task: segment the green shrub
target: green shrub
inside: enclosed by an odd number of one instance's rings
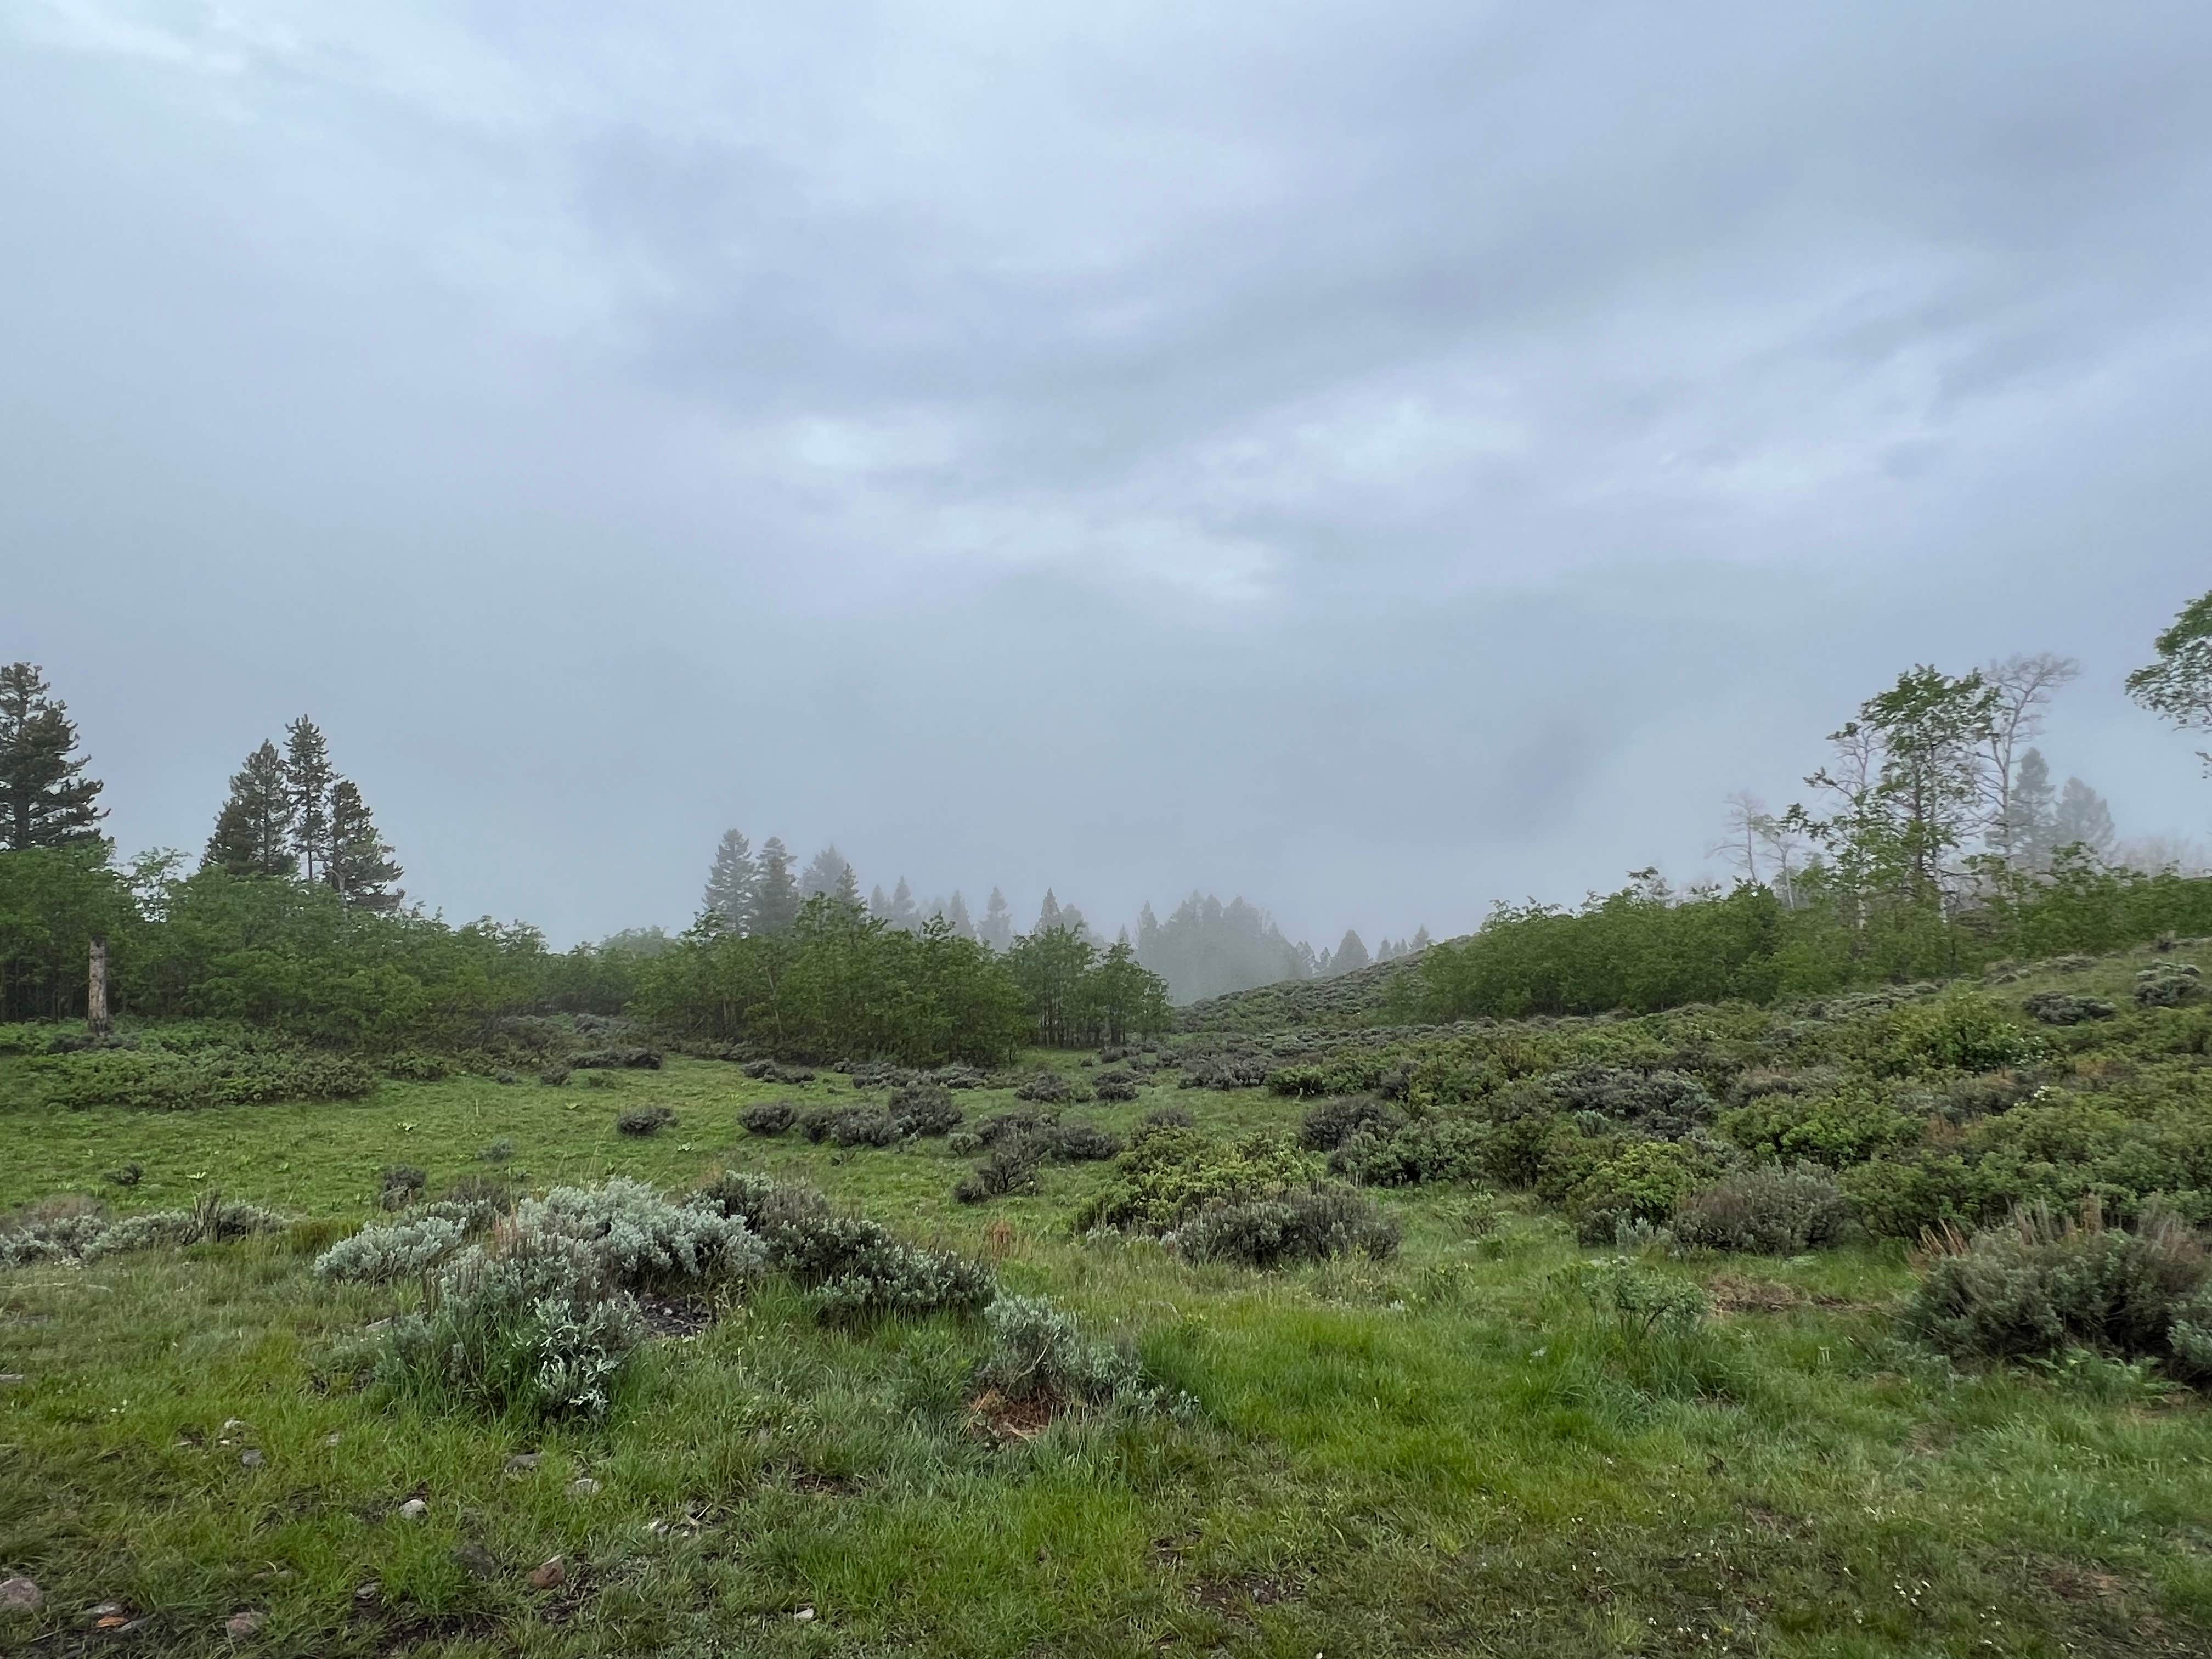
[[[1878,1071],[1889,1075],[1923,1075],[1994,1071],[2030,1063],[2043,1053],[2040,1041],[2013,1023],[1995,1003],[1970,992],[1960,989],[1932,1001],[1904,1004],[1891,1009],[1875,1024],[1869,1058]]]
[[[902,1243],[878,1222],[835,1212],[819,1193],[750,1173],[726,1172],[694,1195],[693,1203],[747,1224],[765,1245],[769,1267],[789,1276],[809,1294],[818,1314],[826,1320],[888,1314],[915,1316],[941,1311],[974,1313],[989,1304],[997,1292],[988,1269],[951,1254]]]
[[[1301,1122],[1300,1144],[1309,1150],[1322,1152],[1334,1152],[1357,1134],[1386,1136],[1406,1121],[1405,1113],[1395,1106],[1371,1097],[1354,1096],[1324,1101],[1308,1110]]]
[[[959,1126],[965,1116],[963,1109],[953,1102],[950,1090],[940,1083],[916,1082],[895,1089],[885,1109],[897,1136],[910,1138],[945,1135]]]
[[[1092,1080],[1092,1092],[1097,1100],[1103,1103],[1118,1103],[1138,1099],[1141,1088],[1140,1080],[1134,1073],[1124,1068],[1118,1067],[1100,1072]]]
[[[2118,1012],[2115,1004],[2102,999],[2053,990],[2036,994],[2026,999],[2024,1008],[2030,1017],[2040,1023],[2057,1026],[2068,1026],[2113,1018]]]
[[[520,1234],[556,1236],[573,1241],[586,1250],[608,1283],[626,1289],[652,1288],[694,1279],[744,1277],[760,1269],[768,1251],[743,1221],[698,1203],[672,1201],[646,1182],[616,1176],[594,1188],[555,1187],[541,1199],[523,1200],[514,1212],[513,1230]]]
[[[1115,1158],[1124,1150],[1124,1142],[1117,1136],[1091,1123],[1080,1122],[1058,1125],[1041,1134],[1049,1157],[1062,1162],[1097,1162]]]
[[[2149,1007],[2178,1006],[2197,996],[2202,990],[2201,970],[2194,964],[2162,963],[2137,973],[2133,997],[2139,1006]]]
[[[978,1384],[1014,1401],[1043,1401],[1056,1404],[1152,1405],[1159,1396],[1134,1356],[1112,1346],[1089,1340],[1073,1316],[1042,1297],[1003,1297],[986,1311],[990,1345],[977,1376]]]
[[[434,1082],[451,1075],[451,1064],[444,1056],[416,1051],[404,1051],[383,1058],[381,1068],[385,1076],[396,1080],[416,1082]]]
[[[1950,1248],[1935,1261],[1904,1313],[1909,1332],[1955,1358],[2005,1360],[2053,1355],[2075,1346],[2127,1357],[2170,1359],[2185,1373],[2196,1370],[2202,1292],[2212,1277],[2212,1260],[2194,1231],[2174,1217],[2153,1210],[2130,1231],[2106,1228],[2093,1213],[2077,1226],[2039,1205],[2025,1206],[2010,1221]]]
[[[1118,1160],[1114,1183],[1084,1206],[1076,1218],[1079,1230],[1101,1226],[1159,1234],[1169,1231],[1208,1204],[1264,1197],[1310,1182],[1314,1172],[1310,1160],[1286,1140],[1266,1134],[1254,1134],[1232,1143],[1215,1139],[1193,1128],[1167,1126],[1140,1127]]]
[[[106,1106],[172,1110],[283,1101],[357,1099],[373,1094],[380,1080],[375,1072],[356,1058],[311,1050],[212,1046],[185,1054],[155,1048],[94,1051],[57,1061],[45,1089],[51,1103],[72,1109]]]
[[[624,1110],[617,1116],[617,1133],[632,1137],[649,1137],[676,1122],[678,1117],[672,1109],[662,1104]]]
[[[1850,1209],[1832,1173],[1816,1164],[1802,1164],[1793,1169],[1765,1164],[1731,1173],[1683,1195],[1676,1203],[1669,1224],[1678,1242],[1694,1248],[1777,1255],[1796,1255],[1813,1247],[1836,1243],[1847,1232]]]
[[[1363,1130],[1338,1146],[1329,1158],[1329,1170],[1359,1184],[1371,1187],[1431,1184],[1472,1179],[1482,1172],[1486,1137],[1480,1124],[1455,1118],[1425,1114],[1388,1130]]]
[[[1719,1127],[1728,1139],[1750,1152],[1777,1160],[1809,1159],[1838,1168],[1919,1143],[1926,1134],[1925,1120],[1905,1109],[1882,1085],[1866,1081],[1847,1081],[1826,1092],[1811,1094],[1766,1093],[1723,1114]]]
[[[1609,1242],[1622,1222],[1665,1223],[1683,1197],[1716,1174],[1712,1158],[1686,1141],[1627,1141],[1574,1186],[1565,1206],[1580,1238],[1586,1243]]]
[[[290,1226],[291,1218],[258,1206],[226,1200],[214,1188],[201,1193],[190,1211],[151,1212],[116,1218],[93,1200],[74,1198],[47,1200],[0,1224],[0,1267],[30,1265],[44,1261],[87,1261],[147,1249],[184,1247],[281,1231]]]
[[[1698,1079],[1685,1073],[1662,1069],[1646,1072],[1601,1065],[1581,1067],[1547,1078],[1546,1085],[1564,1112],[1587,1112],[1657,1138],[1674,1139],[1712,1120],[1717,1103]]]
[[[990,1146],[985,1156],[958,1180],[952,1192],[956,1201],[969,1205],[1034,1188],[1038,1170],[1048,1151],[1042,1135],[1001,1136]]]
[[[1262,1269],[1347,1255],[1384,1261],[1398,1253],[1403,1233],[1399,1224],[1353,1188],[1319,1182],[1309,1187],[1287,1188],[1267,1196],[1207,1203],[1166,1235],[1164,1242],[1179,1255],[1192,1261],[1225,1261]]]
[[[766,1136],[779,1135],[788,1130],[798,1115],[797,1108],[791,1103],[783,1101],[756,1103],[743,1109],[738,1115],[738,1122],[749,1133]]]
[[[639,1047],[603,1048],[573,1054],[567,1062],[574,1070],[662,1069],[663,1055],[657,1050]]]
[[[386,1283],[421,1277],[459,1250],[472,1234],[490,1224],[494,1216],[468,1205],[429,1205],[403,1221],[365,1228],[325,1249],[314,1261],[312,1270],[319,1278],[337,1282]]]
[[[1647,1267],[1629,1257],[1619,1256],[1601,1261],[1579,1263],[1565,1271],[1566,1282],[1611,1327],[1616,1337],[1633,1347],[1658,1338],[1689,1336],[1701,1327],[1711,1308],[1703,1289],[1678,1275]]]

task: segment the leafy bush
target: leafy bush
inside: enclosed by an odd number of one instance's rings
[[[1849,1230],[1850,1208],[1832,1172],[1814,1164],[1802,1164],[1791,1170],[1764,1164],[1732,1173],[1685,1194],[1675,1205],[1670,1224],[1676,1239],[1684,1245],[1711,1249],[1795,1255],[1810,1248],[1836,1243]]]
[[[478,1220],[469,1207],[441,1205],[428,1206],[403,1221],[367,1227],[325,1249],[312,1264],[317,1277],[337,1282],[386,1283],[419,1277],[443,1262],[461,1248],[472,1233],[490,1224],[491,1215]]]
[[[1309,1183],[1314,1172],[1310,1160],[1286,1140],[1261,1133],[1224,1143],[1188,1127],[1148,1125],[1139,1129],[1117,1162],[1115,1182],[1081,1208],[1076,1223],[1079,1228],[1103,1226],[1159,1234],[1168,1231],[1209,1204],[1263,1198]]]
[[[743,1109],[738,1115],[739,1124],[750,1134],[769,1136],[781,1134],[790,1128],[798,1114],[796,1106],[784,1100],[753,1103]]]
[[[2162,963],[2138,972],[2134,989],[2135,1000],[2142,1006],[2176,1006],[2197,996],[2201,992],[2201,970],[2194,964]]]
[[[1431,1114],[1405,1121],[1388,1130],[1362,1130],[1338,1146],[1329,1158],[1329,1170],[1363,1186],[1402,1186],[1472,1179],[1480,1172],[1486,1142],[1481,1127],[1473,1122]]]
[[[1095,1098],[1103,1103],[1128,1102],[1138,1098],[1141,1089],[1141,1081],[1133,1072],[1121,1066],[1099,1073],[1092,1080],[1091,1086]]]
[[[283,1101],[365,1098],[376,1089],[380,1078],[368,1066],[351,1057],[313,1051],[224,1045],[181,1054],[157,1048],[106,1050],[71,1055],[52,1073],[45,1091],[51,1103],[76,1109],[106,1105],[168,1111]]]
[[[1033,1188],[1037,1170],[1048,1148],[1041,1135],[1003,1136],[991,1145],[986,1156],[959,1180],[952,1193],[957,1201],[969,1205]]]
[[[1613,1327],[1615,1336],[1633,1346],[1659,1337],[1682,1337],[1695,1332],[1703,1323],[1711,1308],[1706,1296],[1698,1285],[1676,1275],[1645,1267],[1629,1257],[1617,1256],[1607,1260],[1575,1264],[1565,1275],[1574,1291]]]
[[[1567,1210],[1584,1243],[1602,1243],[1613,1240],[1619,1224],[1624,1221],[1666,1222],[1680,1200],[1715,1173],[1711,1159],[1686,1141],[1628,1141],[1577,1183],[1567,1198]]]
[[[2032,1018],[2046,1024],[2066,1026],[2115,1017],[2117,1006],[2103,999],[2053,990],[2036,994],[2026,999],[2024,1008]]]
[[[1352,1188],[1318,1182],[1309,1187],[1287,1188],[1271,1196],[1208,1203],[1165,1236],[1169,1247],[1192,1261],[1230,1261],[1257,1268],[1272,1268],[1290,1263],[1355,1255],[1382,1261],[1396,1255],[1403,1234],[1398,1223]]]
[[[1309,1150],[1325,1152],[1336,1150],[1358,1133],[1386,1136],[1406,1121],[1405,1114],[1395,1107],[1371,1097],[1354,1096],[1324,1101],[1308,1110],[1301,1123],[1300,1143]]]
[[[659,1051],[640,1047],[623,1047],[603,1048],[574,1054],[568,1062],[574,1070],[661,1069],[664,1057]]]
[[[1110,1345],[1090,1341],[1073,1316],[1042,1297],[1002,1297],[985,1312],[991,1342],[977,1376],[978,1384],[1016,1402],[1039,1400],[1064,1404],[1115,1402],[1149,1405],[1159,1397],[1135,1357]]]
[[[898,1134],[908,1138],[944,1135],[960,1125],[965,1116],[963,1109],[953,1103],[949,1088],[940,1084],[918,1081],[893,1091],[886,1109]]]
[[[19,1213],[0,1227],[0,1267],[46,1261],[90,1261],[147,1249],[228,1242],[254,1235],[283,1231],[291,1218],[257,1205],[224,1200],[217,1190],[210,1189],[200,1194],[191,1210],[144,1212],[118,1218],[110,1217],[103,1206],[85,1199],[52,1200]]]
[[[1057,1113],[1033,1109],[1017,1109],[985,1116],[971,1127],[979,1146],[988,1147],[1005,1139],[1031,1136],[1054,1129],[1058,1125]]]
[[[556,1062],[542,1068],[538,1074],[540,1083],[548,1086],[562,1086],[568,1082],[570,1072],[569,1066],[564,1062]]]
[[[974,1313],[989,1304],[997,1292],[988,1268],[949,1253],[904,1244],[872,1219],[836,1214],[819,1193],[746,1173],[725,1173],[695,1196],[694,1203],[748,1225],[766,1246],[769,1267],[787,1274],[810,1295],[819,1316],[829,1320],[885,1314],[916,1316],[940,1311]]]
[[[677,1116],[673,1109],[663,1105],[628,1109],[617,1115],[617,1129],[622,1134],[636,1137],[649,1137],[676,1122]]]
[[[2196,1374],[2202,1293],[2212,1276],[2212,1261],[2194,1231],[2170,1214],[2153,1211],[2130,1231],[2105,1228],[2093,1212],[2076,1226],[2040,1205],[2024,1206],[2009,1223],[1980,1233],[1966,1243],[1949,1237],[1905,1312],[1906,1329],[1954,1357],[2003,1360],[2051,1355],[2075,1346],[2120,1355],[2170,1359],[2184,1373]]]
[[[1723,1115],[1720,1127],[1729,1139],[1747,1151],[1779,1160],[1811,1159],[1838,1168],[1918,1143],[1926,1136],[1925,1120],[1905,1109],[1885,1087],[1865,1080],[1839,1083],[1829,1092],[1810,1094],[1765,1093]]]
[[[1023,1080],[1014,1090],[1017,1099],[1043,1103],[1065,1103],[1079,1098],[1079,1087],[1061,1073],[1048,1069],[1041,1069]]]
[[[1559,1073],[1547,1079],[1547,1085],[1564,1111],[1592,1114],[1661,1139],[1675,1139],[1713,1118],[1717,1104],[1700,1080],[1682,1073],[1662,1069],[1646,1072],[1596,1064]]]
[[[1929,1002],[1904,1004],[1889,1010],[1875,1025],[1869,1059],[1879,1071],[1890,1075],[1924,1075],[1954,1072],[1982,1073],[2020,1066],[2033,1060],[2042,1052],[2039,1040],[2017,1027],[1994,1003],[1961,989]]]
[[[876,1106],[860,1105],[832,1110],[827,1118],[823,1134],[833,1144],[842,1148],[859,1146],[889,1146],[902,1139],[901,1127],[886,1109]]]
[[[744,1075],[757,1080],[770,1081],[788,1086],[797,1086],[813,1082],[817,1075],[814,1071],[803,1067],[786,1066],[773,1060],[761,1059],[745,1063],[742,1067]]]
[[[381,1063],[385,1077],[400,1081],[434,1082],[441,1080],[451,1074],[452,1065],[445,1056],[410,1050],[386,1056]]]

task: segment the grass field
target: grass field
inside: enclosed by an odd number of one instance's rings
[[[384,1086],[366,1102],[158,1113],[36,1105],[22,1060],[0,1058],[0,1210],[63,1192],[100,1194],[120,1209],[181,1206],[208,1185],[304,1218],[289,1234],[0,1274],[0,1572],[36,1580],[43,1607],[0,1614],[0,1650],[12,1653],[1253,1655],[2193,1654],[2212,1652],[2212,1421],[2197,1397],[2112,1360],[1967,1375],[1897,1337],[1894,1310],[1913,1279],[1901,1246],[1655,1263],[1707,1286],[1717,1316],[1686,1338],[1633,1340],[1571,1293],[1561,1270],[1593,1253],[1532,1200],[1492,1217],[1452,1186],[1382,1194],[1407,1230],[1401,1255],[1271,1273],[1183,1264],[1153,1243],[1074,1237],[1068,1218],[1109,1168],[1050,1164],[1037,1194],[962,1207],[942,1141],[845,1152],[736,1127],[749,1101],[852,1099],[842,1077],[790,1089],[702,1060],[558,1089],[471,1077]],[[373,1212],[385,1168],[418,1165],[436,1191],[499,1141],[532,1187],[628,1174],[682,1188],[726,1166],[799,1176],[909,1236],[994,1257],[1008,1289],[1048,1293],[1196,1403],[1186,1413],[1073,1413],[1031,1435],[971,1409],[981,1332],[950,1316],[842,1331],[820,1326],[790,1287],[769,1280],[698,1334],[657,1340],[607,1419],[538,1430],[416,1409],[354,1388],[327,1357],[401,1298],[311,1276],[313,1253]],[[1138,1102],[1069,1112],[1117,1127],[1163,1103],[1192,1107],[1203,1127],[1296,1126],[1301,1102],[1152,1085]],[[616,1111],[658,1103],[678,1121],[650,1139],[617,1134]],[[538,1588],[529,1573],[557,1555],[562,1583]],[[1011,1097],[963,1092],[971,1119]]]

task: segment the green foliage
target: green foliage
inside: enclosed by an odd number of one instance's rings
[[[1926,1134],[1926,1121],[1901,1104],[1886,1085],[1863,1079],[1835,1083],[1817,1091],[1802,1094],[1778,1091],[1764,1094],[1722,1115],[1719,1126],[1725,1137],[1747,1151],[1780,1160],[1808,1159],[1838,1168],[1917,1144]]]
[[[1956,1358],[2007,1360],[2057,1354],[2073,1346],[2120,1355],[2175,1360],[2185,1373],[2196,1374],[2201,1292],[2212,1275],[2212,1261],[2191,1228],[2169,1214],[2153,1211],[2130,1231],[2106,1228],[2092,1216],[2085,1225],[2074,1225],[2039,1204],[1936,1258],[1903,1316],[1908,1331]],[[2184,1326],[2176,1347],[2176,1321]]]
[[[1394,1123],[1378,1122],[1356,1132],[1338,1145],[1329,1156],[1330,1170],[1364,1186],[1405,1186],[1472,1180],[1484,1170],[1486,1139],[1480,1125],[1462,1116],[1428,1112]]]
[[[1610,1241],[1623,1223],[1668,1221],[1680,1200],[1716,1173],[1713,1155],[1689,1143],[1634,1139],[1622,1143],[1574,1185],[1566,1195],[1566,1208],[1580,1237],[1591,1243]]]
[[[0,1224],[0,1267],[42,1262],[92,1261],[140,1250],[224,1242],[284,1230],[290,1218],[260,1206],[224,1199],[218,1190],[202,1191],[191,1211],[146,1212],[118,1218],[110,1217],[103,1206],[81,1200],[64,1200],[38,1206]]]
[[[380,1080],[375,1071],[360,1060],[343,1055],[263,1044],[249,1047],[227,1045],[181,1053],[159,1048],[93,1051],[49,1061],[45,1091],[50,1103],[75,1109],[113,1105],[154,1110],[173,1110],[282,1101],[360,1099],[374,1092]]]
[[[1216,1139],[1194,1128],[1146,1125],[1137,1131],[1115,1165],[1115,1181],[1078,1211],[1078,1230],[1101,1227],[1163,1235],[1206,1206],[1267,1197],[1310,1182],[1314,1173],[1310,1160],[1286,1139],[1257,1133],[1231,1142]]]
[[[2014,1024],[1994,1002],[1966,990],[1956,990],[1932,1002],[1902,1005],[1890,1011],[1873,1029],[1869,1059],[1877,1071],[1888,1075],[1922,1076],[1948,1073],[1982,1073],[2031,1063],[2042,1054],[2041,1040]]]
[[[2151,1007],[2176,1006],[2202,994],[2201,971],[2195,964],[2160,963],[2138,973],[2133,995],[2138,1006]]]
[[[1193,1261],[1227,1261],[1263,1270],[1300,1262],[1357,1256],[1380,1261],[1396,1255],[1402,1241],[1402,1228],[1361,1194],[1348,1187],[1317,1182],[1304,1187],[1288,1187],[1263,1197],[1213,1200],[1200,1207],[1164,1236],[1164,1243],[1179,1255]]]
[[[1065,1048],[1125,1043],[1133,1036],[1166,1030],[1171,1022],[1165,981],[1137,963],[1133,948],[1124,940],[1102,952],[1079,928],[1042,926],[1030,934],[1015,939],[1003,961],[1021,990],[1035,1025],[1036,1040],[1045,1046]]]
[[[639,1137],[653,1135],[678,1121],[674,1110],[662,1104],[625,1110],[617,1115],[617,1130],[623,1134]]]
[[[798,1114],[798,1108],[789,1101],[770,1101],[753,1103],[742,1109],[738,1115],[739,1123],[749,1133],[765,1136],[779,1135],[789,1130]]]
[[[2212,591],[2185,605],[2172,624],[2156,636],[2155,661],[2130,673],[2126,683],[2128,692],[2137,702],[2184,730],[2212,731]],[[2209,769],[2212,769],[2212,757],[2199,753]]]
[[[978,1385],[1013,1401],[1042,1401],[1054,1404],[1151,1406],[1161,1397],[1135,1356],[1114,1346],[1090,1340],[1074,1317],[1043,1297],[1000,1297],[985,1312],[990,1346],[977,1372]]]
[[[745,1224],[763,1242],[769,1267],[789,1276],[804,1290],[819,1316],[830,1322],[890,1316],[917,1317],[939,1312],[973,1314],[990,1304],[997,1291],[988,1269],[953,1254],[903,1243],[873,1219],[836,1214],[818,1193],[750,1174],[726,1172],[696,1195],[696,1203]]]
[[[1697,1284],[1678,1275],[1649,1267],[1626,1255],[1576,1264],[1565,1276],[1571,1290],[1611,1326],[1617,1339],[1635,1346],[1657,1339],[1690,1335],[1703,1324],[1710,1310],[1710,1301]]]
[[[1850,1207],[1832,1173],[1814,1164],[1791,1168],[1762,1164],[1731,1173],[1682,1195],[1670,1217],[1669,1229],[1681,1245],[1719,1250],[1794,1255],[1816,1247],[1834,1244],[1847,1236],[1850,1224]]]
[[[54,697],[38,665],[20,660],[0,667],[0,849],[17,853],[33,849],[94,846],[100,842],[99,820],[106,815],[95,803],[103,784],[84,775],[88,761],[77,753],[78,734],[64,702]]]

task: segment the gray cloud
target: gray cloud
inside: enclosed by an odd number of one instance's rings
[[[197,842],[237,757],[300,708],[316,709],[403,848],[414,891],[454,911],[530,915],[564,938],[685,916],[722,825],[842,845],[868,878],[1074,897],[1099,918],[1201,884],[1249,892],[1314,936],[1468,926],[1494,896],[1571,897],[1651,860],[1693,876],[1727,789],[1787,797],[1849,706],[1906,664],[2057,647],[2086,662],[2049,747],[2111,794],[2126,830],[2201,832],[2209,812],[2184,744],[2125,708],[2117,680],[2203,576],[2212,22],[2201,6],[1891,7],[1280,8],[1249,22],[1186,8],[828,7],[784,18],[715,9],[209,9],[45,0],[0,21],[0,204],[17,252],[0,270],[10,357],[0,386],[0,653],[44,660],[87,726],[126,843]]]

